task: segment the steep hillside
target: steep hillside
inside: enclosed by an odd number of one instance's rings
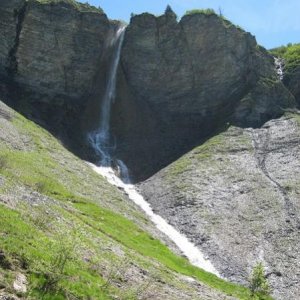
[[[75,157],[48,133],[33,123],[23,118],[0,102],[0,275],[0,299],[8,299],[6,295],[14,294],[23,299],[69,299],[240,299],[247,299],[248,291],[244,288],[222,281],[215,276],[190,265],[187,260],[174,254],[161,242],[152,236],[169,243],[128,199],[123,192],[110,185],[84,162]]]
[[[245,283],[248,277],[248,271],[260,260],[265,265],[275,298],[285,300],[299,299],[300,295],[299,283],[300,279],[299,268],[300,239],[299,235],[300,223],[299,183],[300,177],[300,115],[287,114],[282,118],[268,122],[258,129],[231,127],[210,139],[152,177],[140,186],[146,198],[159,214],[184,233],[210,257],[225,278],[238,282]]]

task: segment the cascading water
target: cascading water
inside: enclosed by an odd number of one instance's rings
[[[284,66],[284,60],[281,58],[274,57],[275,65],[276,72],[280,80],[282,81],[284,76],[283,68]]]
[[[100,116],[100,125],[97,129],[93,131],[88,134],[88,139],[90,143],[96,152],[101,158],[100,165],[105,166],[111,166],[111,151],[114,147],[111,142],[110,129],[110,124],[111,106],[115,98],[116,86],[117,73],[120,57],[121,50],[123,42],[125,31],[125,26],[121,26],[117,31],[114,37],[111,42],[111,47],[113,47],[114,51],[112,58],[112,62],[110,67],[108,80],[102,104]]]
[[[133,202],[137,205],[147,214],[158,229],[169,237],[178,247],[189,260],[194,265],[219,276],[219,274],[209,260],[205,259],[200,250],[194,245],[183,235],[170,225],[161,217],[153,212],[152,208],[136,190],[134,186],[130,183],[130,179],[128,169],[122,160],[115,159],[114,161],[115,169],[112,168],[112,162],[111,151],[112,147],[110,133],[110,120],[111,106],[115,96],[117,72],[123,40],[124,39],[125,27],[120,27],[111,43],[114,48],[113,58],[110,70],[108,83],[102,104],[100,125],[98,129],[88,134],[88,139],[95,151],[101,158],[98,166],[89,163],[90,166],[99,174],[106,178],[109,183],[123,190]]]

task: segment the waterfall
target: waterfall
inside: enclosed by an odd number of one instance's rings
[[[98,128],[88,134],[88,140],[89,142],[101,159],[98,166],[88,163],[96,172],[104,177],[111,184],[123,190],[133,202],[141,208],[152,221],[160,231],[167,235],[178,247],[189,260],[194,265],[219,276],[217,271],[209,260],[205,259],[200,250],[187,239],[184,235],[177,231],[174,227],[170,225],[161,217],[154,213],[149,203],[144,200],[143,196],[138,193],[135,188],[131,183],[128,169],[124,162],[118,159],[112,159],[111,154],[111,150],[115,147],[111,144],[110,129],[110,122],[111,106],[115,97],[117,72],[123,40],[124,39],[125,27],[120,27],[117,31],[115,36],[110,43],[114,50],[106,89],[102,103],[100,118],[100,123]]]
[[[117,31],[115,35],[110,44],[113,49],[112,62],[110,67],[108,76],[108,80],[105,92],[102,102],[100,117],[100,123],[98,128],[88,134],[88,138],[89,142],[92,146],[95,151],[101,158],[100,165],[105,166],[111,166],[111,150],[115,148],[111,143],[110,128],[110,124],[111,106],[114,100],[116,92],[116,84],[117,74],[121,51],[122,46],[124,38],[125,30],[125,26],[121,26]]]
[[[280,80],[282,81],[284,76],[283,68],[284,66],[284,60],[281,58],[274,57],[275,67],[276,72]]]

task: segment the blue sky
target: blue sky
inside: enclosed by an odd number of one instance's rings
[[[101,6],[110,19],[120,19],[128,22],[130,18],[130,13],[136,13],[149,12],[155,14],[162,14],[169,3],[180,18],[187,10],[198,8],[214,8],[217,12],[221,8],[223,15],[234,23],[242,27],[256,36],[258,42],[266,48],[270,48],[289,43],[300,43],[300,20],[299,16],[300,10],[300,0],[206,0],[115,0],[89,0],[88,2],[95,6]],[[86,3],[86,0],[81,1]]]

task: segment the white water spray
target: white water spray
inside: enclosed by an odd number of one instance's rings
[[[111,144],[110,131],[110,121],[111,105],[115,97],[116,83],[117,73],[123,39],[124,39],[125,27],[121,27],[117,32],[115,37],[110,44],[115,47],[114,49],[113,58],[110,70],[108,83],[104,97],[101,112],[101,121],[98,129],[88,134],[88,139],[95,152],[101,157],[100,166],[98,166],[88,163],[97,173],[105,177],[109,183],[125,191],[129,198],[145,212],[160,231],[167,235],[178,247],[189,260],[194,265],[219,276],[219,274],[210,262],[209,260],[205,259],[200,250],[194,245],[182,234],[178,232],[175,228],[170,225],[161,217],[153,212],[152,208],[136,190],[134,186],[130,184],[130,179],[128,169],[122,160],[114,160],[115,165],[112,169],[112,162],[111,151],[113,147]]]
[[[284,74],[283,70],[284,64],[284,62],[282,58],[280,58],[274,57],[275,65],[275,69],[278,76],[281,81],[283,80]]]
[[[110,124],[111,106],[115,98],[116,90],[116,85],[117,73],[120,57],[121,50],[124,38],[125,30],[124,26],[118,29],[114,37],[111,42],[111,46],[114,50],[112,59],[112,63],[110,67],[108,80],[102,104],[100,118],[100,125],[97,129],[93,131],[88,134],[88,139],[90,143],[97,153],[101,158],[100,164],[106,166],[111,166],[111,156],[110,154],[114,147],[111,143],[110,132]]]

